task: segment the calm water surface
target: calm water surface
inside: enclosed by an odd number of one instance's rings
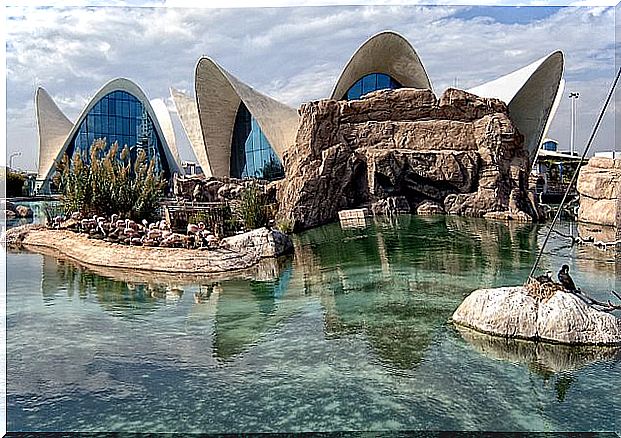
[[[621,352],[613,349],[576,349],[519,342],[509,343],[455,329],[447,320],[463,298],[475,288],[519,284],[527,277],[545,228],[459,218],[404,216],[376,221],[363,229],[343,229],[336,223],[296,236],[296,256],[266,263],[258,280],[239,278],[219,282],[92,272],[55,258],[24,252],[7,256],[7,376],[8,430],[246,432],[423,429],[444,430],[522,430],[545,431],[574,430],[621,430]],[[596,295],[618,287],[621,265],[612,252],[569,246],[563,238],[553,238],[541,266],[555,271],[567,262],[578,285]],[[566,233],[573,225],[563,224]]]

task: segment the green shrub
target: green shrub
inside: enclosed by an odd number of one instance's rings
[[[25,179],[23,175],[13,172],[7,170],[6,177],[6,197],[17,197],[23,195],[23,190]]]
[[[86,216],[97,214],[108,216],[115,213],[134,220],[145,219],[151,220],[156,218],[160,198],[166,185],[161,174],[155,170],[155,161],[148,162],[146,154],[143,150],[139,149],[135,162],[131,163],[129,148],[127,146],[119,153],[116,141],[108,150],[105,139],[99,139],[94,142],[90,149],[90,155],[87,159],[76,152],[71,160],[66,154],[58,165],[54,181],[61,194],[61,201],[66,214],[78,211]]]
[[[268,225],[269,220],[272,219],[270,206],[267,201],[267,197],[262,187],[256,183],[252,183],[243,189],[241,193],[238,209],[238,213],[242,222],[247,230],[255,229]]]

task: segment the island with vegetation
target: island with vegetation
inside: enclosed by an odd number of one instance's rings
[[[288,235],[275,227],[265,186],[255,181],[247,181],[238,188],[235,202],[214,203],[201,210],[189,207],[177,215],[171,214],[161,200],[167,185],[154,160],[149,162],[141,150],[132,161],[128,148],[119,149],[116,143],[107,148],[105,140],[96,140],[86,158],[77,153],[70,160],[66,155],[60,163],[54,181],[62,197],[58,209],[48,208],[46,225],[26,225],[8,230],[3,239],[8,247],[23,247],[34,251],[57,254],[74,260],[84,265],[174,273],[208,274],[248,269],[265,257],[275,257],[292,252],[293,246]]]

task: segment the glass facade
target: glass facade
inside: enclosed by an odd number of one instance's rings
[[[136,158],[139,149],[144,150],[149,161],[154,160],[157,171],[163,171],[166,177],[170,176],[170,170],[163,149],[163,143],[155,130],[154,125],[143,104],[132,95],[124,91],[114,91],[101,98],[88,113],[82,122],[70,144],[67,153],[71,158],[75,152],[79,151],[81,156],[90,157],[90,147],[96,139],[106,138],[108,150],[115,141],[119,143],[119,156],[125,144],[129,147],[132,161]]]
[[[544,150],[551,151],[557,151],[558,142],[551,140],[549,140],[542,143],[542,147]]]
[[[403,86],[390,76],[382,73],[373,73],[365,76],[352,85],[343,98],[345,100],[349,100],[360,99],[361,96],[376,90],[401,88]]]
[[[266,138],[256,120],[250,113],[242,101],[238,109],[235,122],[231,150],[231,157],[230,166],[231,176],[235,178],[255,178],[269,180],[279,179],[284,177],[284,170],[281,162]]]

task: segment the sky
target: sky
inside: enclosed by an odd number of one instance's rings
[[[483,1],[477,6],[460,5],[468,2],[456,0],[450,4],[424,6],[402,1],[358,1],[359,5],[349,6],[351,2],[321,0],[296,2],[300,6],[247,8],[248,2],[231,0],[228,8],[191,8],[189,1],[105,2],[106,6],[97,6],[97,1],[49,2],[15,2],[5,8],[6,72],[6,156],[20,152],[13,160],[14,167],[36,171],[38,157],[34,94],[38,86],[44,87],[69,119],[74,120],[100,87],[115,77],[126,77],[136,82],[150,99],[163,98],[172,115],[182,160],[195,160],[169,95],[169,86],[192,93],[194,69],[198,58],[206,54],[231,73],[256,89],[294,107],[304,102],[328,97],[341,70],[358,47],[373,34],[385,30],[394,30],[409,40],[424,64],[437,96],[450,86],[468,89],[509,73],[559,49],[565,54],[566,90],[548,136],[558,140],[562,149],[569,149],[570,111],[569,92],[578,92],[576,145],[579,152],[583,150],[615,75],[615,5],[609,1],[585,0],[566,7],[559,2],[521,2],[522,6],[496,6],[501,2]],[[614,150],[614,113],[610,108],[594,141],[593,150]],[[282,0],[261,4],[280,5],[293,3]]]

